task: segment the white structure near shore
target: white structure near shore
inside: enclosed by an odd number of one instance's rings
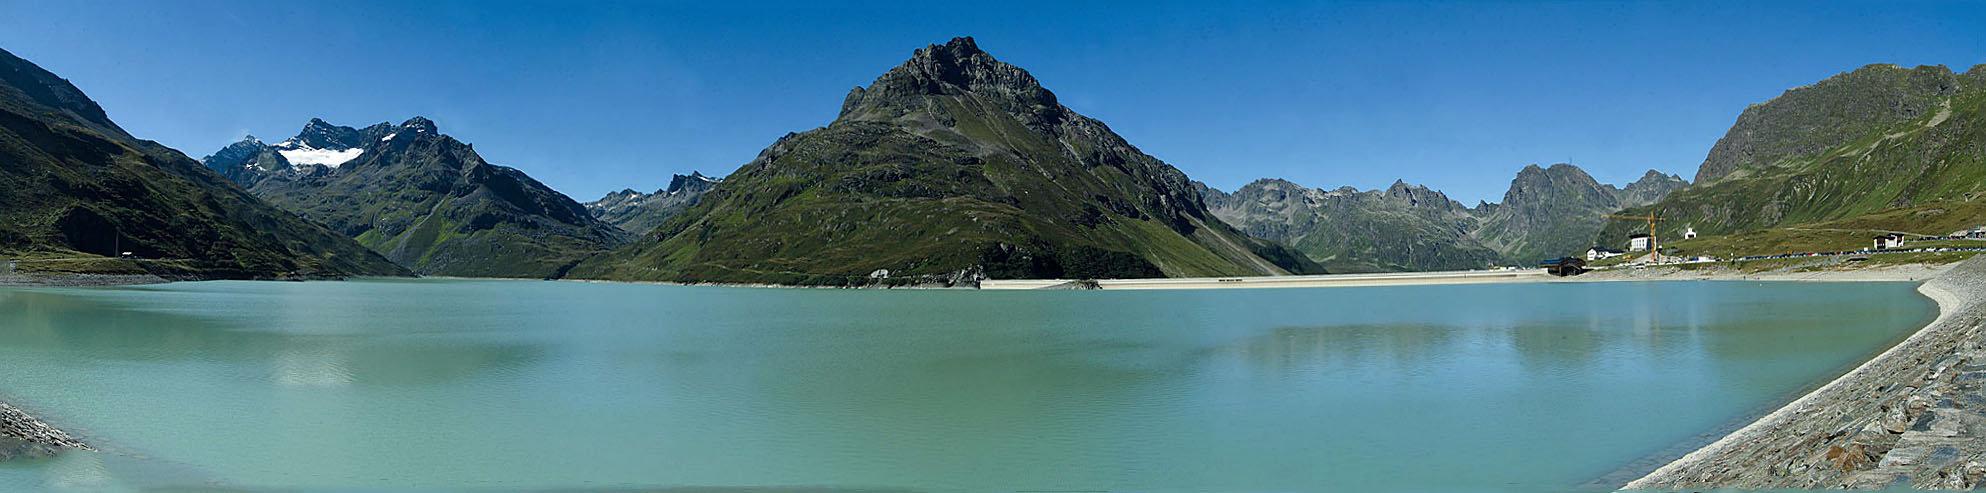
[[[1606,249],[1597,247],[1590,247],[1586,254],[1586,260],[1590,262],[1624,255],[1625,253],[1619,250]]]
[[[1884,249],[1901,248],[1905,243],[1905,235],[1897,233],[1890,233],[1874,237],[1873,242],[1873,249],[1881,250]]]
[[[1629,236],[1628,251],[1635,252],[1653,250],[1655,242],[1652,236],[1645,234],[1635,234]]]

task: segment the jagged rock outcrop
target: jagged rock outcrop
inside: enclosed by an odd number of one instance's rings
[[[1315,271],[1316,265],[1284,248],[1240,234],[1208,213],[1197,190],[1182,172],[1134,148],[1100,122],[1071,111],[1024,70],[994,59],[967,37],[917,50],[909,60],[846,96],[838,118],[828,126],[782,137],[684,212],[669,219],[634,246],[586,262],[573,275],[621,279],[837,284],[942,281],[978,278],[1098,278],[1282,274]]]
[[[1619,206],[1623,208],[1644,206],[1658,202],[1676,191],[1688,186],[1690,183],[1677,175],[1669,174],[1665,175],[1655,170],[1648,170],[1643,177],[1621,188],[1616,195]]]
[[[722,179],[704,176],[699,172],[694,172],[690,175],[674,175],[668,186],[653,193],[644,193],[629,189],[610,193],[598,200],[583,204],[592,216],[627,231],[638,234],[645,234],[665,220],[695,205],[705,193],[714,188]]]

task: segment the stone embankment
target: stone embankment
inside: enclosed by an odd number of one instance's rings
[[[0,286],[107,286],[155,284],[172,282],[176,280],[148,274],[138,275],[46,273],[8,274],[0,273]]]
[[[1938,302],[1941,314],[1935,321],[1895,346],[1848,373],[1730,435],[1627,484],[1626,489],[1693,489],[1716,488],[1777,489],[1912,487],[1930,489],[1986,488],[1986,258],[1974,258],[1952,267],[1919,288]]]
[[[44,457],[51,456],[63,449],[73,449],[94,450],[88,445],[18,409],[4,403],[0,403],[0,461],[21,457]]]

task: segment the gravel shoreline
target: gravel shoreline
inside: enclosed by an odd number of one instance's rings
[[[90,446],[10,405],[0,402],[0,461],[21,457],[28,458],[50,457],[66,449],[94,450]]]
[[[59,286],[63,287],[137,285],[168,283],[176,280],[149,274],[131,275],[97,274],[39,273],[35,274],[22,274],[0,275],[0,286]]]
[[[1929,489],[1986,487],[1986,305],[1986,259],[1977,258],[1937,269],[1939,273],[1918,289],[1938,303],[1940,317],[1893,347],[1834,380],[1713,443],[1683,456],[1628,484],[1624,488],[1665,490],[1715,488],[1778,489],[1915,487]],[[1898,272],[1921,273],[1913,268]]]

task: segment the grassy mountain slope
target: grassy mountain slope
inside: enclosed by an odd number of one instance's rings
[[[334,277],[350,275],[404,275],[408,272],[342,236],[257,200],[177,151],[133,137],[110,121],[99,107],[71,84],[12,54],[0,50],[0,253],[33,258],[82,258],[83,263],[27,262],[23,269],[43,265],[70,272],[151,273],[181,278],[249,278]],[[116,256],[121,252],[130,252],[146,260],[88,260]]]
[[[1774,165],[1788,159],[1811,158],[1860,138],[1872,131],[1910,121],[1936,112],[1942,101],[1957,90],[1955,75],[1942,66],[1920,66],[1909,70],[1894,65],[1876,64],[1832,77],[1817,84],[1791,89],[1773,100],[1752,105],[1741,114],[1728,133],[1715,144],[1700,167],[1695,181],[1706,183]]]
[[[1687,226],[1712,237],[1790,225],[1834,221],[1901,208],[1910,208],[1938,202],[1964,202],[1978,199],[1986,188],[1986,65],[1957,75],[1942,67],[1901,68],[1887,65],[1872,65],[1807,87],[1791,90],[1784,96],[1753,106],[1718,146],[1764,127],[1806,130],[1815,137],[1785,139],[1805,144],[1802,152],[1763,155],[1777,160],[1750,164],[1713,181],[1684,189],[1651,206],[1633,209],[1634,213],[1651,213],[1672,219],[1658,225],[1657,235],[1673,238]],[[1602,232],[1601,241],[1617,242],[1631,231],[1646,230],[1643,223],[1613,222]],[[1813,105],[1837,109],[1835,118],[1812,119]],[[1889,108],[1893,111],[1862,111],[1868,108]]]
[[[918,50],[911,60],[847,95],[840,116],[826,127],[786,136],[723,181],[693,208],[668,220],[637,245],[586,262],[572,272],[573,276],[627,279],[835,284],[860,284],[887,273],[887,283],[934,279],[1019,278],[1102,278],[1281,274],[1318,271],[1314,263],[1270,243],[1247,238],[1211,216],[1185,174],[1135,149],[1101,123],[1067,109],[1025,71],[993,59],[967,37]]]

